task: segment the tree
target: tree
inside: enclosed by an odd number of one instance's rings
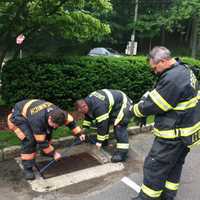
[[[113,6],[113,12],[111,25],[112,33],[112,38],[119,43],[120,42],[124,46],[130,38],[132,30],[136,30],[136,38],[141,47],[141,41],[149,40],[149,48],[151,48],[151,41],[157,39],[157,43],[164,45],[169,45],[175,41],[179,42],[182,45],[187,47],[187,49],[191,48],[192,56],[195,57],[197,49],[200,45],[200,1],[198,0],[139,0],[138,18],[136,23],[134,23],[134,12],[135,4],[136,0],[112,0]],[[144,45],[140,48],[144,50]],[[168,39],[166,44],[166,38]],[[188,39],[188,38],[190,38],[190,43]]]
[[[196,0],[176,0],[173,7],[172,12],[171,19],[176,22],[176,24],[180,22],[181,20],[185,20],[187,19],[189,23],[191,21],[192,26],[190,34],[190,48],[192,49],[191,56],[195,58],[198,45],[197,44],[200,38],[199,35],[200,37],[200,1]]]
[[[197,44],[199,39],[200,29],[199,30],[200,24],[200,0],[159,0],[161,1],[153,0],[149,1],[147,0],[143,0],[139,2],[144,2],[140,11],[138,23],[131,25],[135,26],[139,33],[143,33],[138,35],[141,37],[148,37],[152,38],[164,31],[171,32],[178,32],[182,34],[186,34],[186,29],[189,24],[190,26],[190,21],[192,21],[192,28],[190,34],[190,46],[192,50],[191,56],[194,57],[196,56]]]
[[[100,40],[106,35],[110,33],[110,29],[109,25],[101,20],[101,16],[106,14],[112,10],[112,6],[109,0],[17,0],[13,1],[5,0],[1,0],[0,5],[0,65],[1,65],[8,51],[16,50],[15,40],[18,35],[22,32],[26,37],[26,41],[27,43],[32,36],[43,34],[51,35],[52,37],[56,36],[61,37],[66,39],[75,40],[81,42],[92,40]]]

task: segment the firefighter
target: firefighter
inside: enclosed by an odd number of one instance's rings
[[[145,160],[143,170],[144,178],[139,195],[132,200],[158,200],[172,200],[175,198],[180,182],[181,173],[185,158],[192,147],[198,145],[200,142],[200,104],[198,100],[198,82],[192,70],[187,66],[171,57],[170,51],[164,47],[155,47],[150,51],[149,58],[150,67],[159,78],[154,89],[142,97],[142,100],[133,106],[133,112],[135,116],[143,118],[149,115],[155,115],[155,123],[153,132],[155,136],[154,142],[150,151]]]
[[[99,150],[102,146],[102,142],[104,144],[108,141],[109,137],[109,127],[112,123],[114,126],[114,133],[117,140],[116,150],[113,155],[111,159],[112,162],[116,162],[125,161],[127,158],[129,146],[128,139],[127,126],[129,121],[132,116],[131,108],[132,102],[130,98],[125,94],[121,91],[117,90],[105,89],[95,91],[90,94],[85,98],[77,101],[75,105],[77,110],[85,115],[85,118],[83,122],[83,128],[89,128],[94,120],[97,127],[97,136],[96,145]]]
[[[84,140],[84,136],[81,131],[81,127],[77,126],[73,118],[70,114],[65,112],[56,106],[52,103],[43,100],[35,99],[29,100],[23,100],[16,103],[13,109],[11,114],[8,115],[8,125],[9,129],[13,131],[21,141],[21,157],[22,163],[24,170],[24,175],[27,180],[34,180],[35,176],[33,172],[33,166],[35,165],[36,149],[37,144],[41,150],[45,155],[53,157],[56,160],[60,159],[61,157],[60,153],[57,152],[51,144],[50,138],[51,138],[52,131],[60,126],[65,125],[69,127],[72,131],[75,136],[79,136],[81,140]]]

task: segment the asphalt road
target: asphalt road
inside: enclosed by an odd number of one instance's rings
[[[11,199],[19,200],[131,200],[131,197],[137,196],[137,192],[129,186],[120,180],[124,177],[126,177],[138,185],[142,184],[142,172],[143,160],[150,148],[154,137],[150,134],[142,134],[130,138],[131,149],[130,153],[130,157],[128,161],[125,165],[125,170],[123,171],[111,174],[105,177],[100,178],[81,183],[65,188],[53,192],[45,193],[36,193],[32,191],[28,183],[24,180],[20,169],[14,160],[3,162],[0,163],[0,200],[13,200]],[[200,147],[191,151],[186,160],[183,171],[182,176],[180,188],[176,200],[200,200],[200,156]]]

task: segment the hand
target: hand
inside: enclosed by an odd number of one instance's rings
[[[99,151],[102,146],[102,143],[96,142],[96,146]]]
[[[79,137],[79,138],[81,141],[85,141],[86,137],[85,134],[81,134]]]
[[[60,153],[56,151],[54,154],[54,159],[57,160],[61,159],[61,157],[62,157]]]
[[[143,117],[139,119],[139,125],[141,129],[143,126],[146,126],[147,118],[148,117]]]
[[[147,98],[148,97],[150,92],[149,91],[145,92],[145,95],[144,93],[140,100],[140,102],[144,102]]]

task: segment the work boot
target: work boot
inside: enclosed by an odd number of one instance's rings
[[[145,196],[142,195],[144,194],[140,194],[140,195],[131,199],[132,200],[148,200],[146,199],[151,200],[149,199],[161,200],[160,197],[156,198],[152,198]]]
[[[128,152],[116,151],[113,155],[111,159],[111,163],[112,161],[113,163],[126,161]]]
[[[24,176],[26,180],[34,180],[35,178],[35,174],[34,176],[33,169],[31,168],[25,168],[24,171]]]
[[[102,142],[102,147],[104,147],[108,146],[108,140],[106,140]]]
[[[174,200],[175,199],[175,195],[171,194],[168,192],[164,191],[161,196],[161,200]]]
[[[174,200],[176,198],[172,197],[166,196],[168,197],[162,197],[161,200]]]

